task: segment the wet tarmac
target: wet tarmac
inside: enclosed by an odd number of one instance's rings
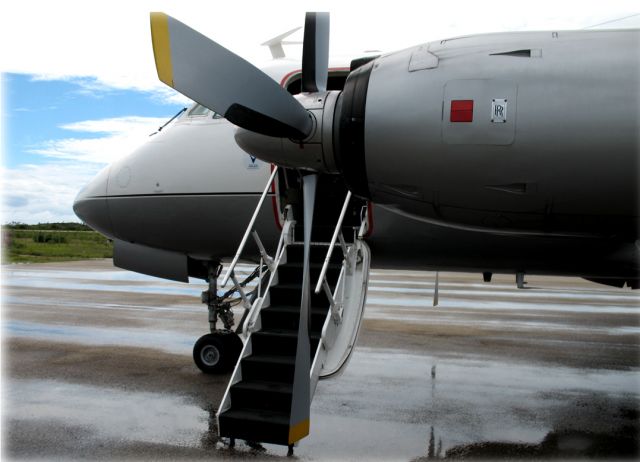
[[[571,278],[528,277],[528,289],[516,290],[513,277],[495,277],[492,284],[481,283],[481,275],[440,273],[440,306],[432,307],[434,273],[373,271],[363,327],[347,370],[340,377],[319,383],[312,407],[311,433],[294,451],[300,460],[419,460],[437,458],[562,458],[639,458],[640,449],[640,293],[610,288]],[[139,460],[285,458],[286,448],[268,445],[263,452],[239,443],[232,451],[218,441],[214,414],[229,377],[204,376],[193,364],[190,351],[195,340],[207,330],[206,309],[198,302],[204,283],[178,284],[115,269],[109,261],[3,266],[3,456],[15,459],[114,459]]]

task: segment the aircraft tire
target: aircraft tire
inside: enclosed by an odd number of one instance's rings
[[[194,346],[193,353],[193,358],[196,365],[203,373],[210,374],[220,374],[228,372],[234,367],[240,354],[243,345],[241,339],[234,333],[215,332],[204,335],[198,339]]]
[[[219,374],[227,372],[229,367],[227,359],[229,349],[223,339],[221,334],[212,333],[201,336],[194,345],[193,354],[193,358],[196,365],[203,373],[210,374]]]

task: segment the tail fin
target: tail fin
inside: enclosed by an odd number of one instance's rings
[[[285,57],[285,53],[283,48],[283,44],[302,44],[302,41],[286,41],[283,40],[303,27],[300,26],[282,34],[275,37],[261,44],[263,46],[268,46],[272,55],[273,59],[279,59]]]

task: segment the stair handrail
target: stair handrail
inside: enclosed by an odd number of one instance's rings
[[[277,173],[279,167],[274,166],[273,170],[255,209],[251,219],[242,239],[239,247],[234,257],[230,266],[229,266],[221,284],[222,288],[226,285],[234,270],[243,251],[249,236],[254,227],[254,225],[260,210]]]
[[[348,191],[339,217],[335,228],[332,237],[317,283],[315,289],[315,294],[319,293],[323,285],[323,282],[326,278],[326,274],[331,256],[339,236],[340,236],[340,241],[345,258],[347,257],[347,250],[345,242],[341,232],[342,224],[352,195],[351,191]]]
[[[270,271],[268,282],[262,291],[254,301],[242,324],[242,333],[246,335],[243,347],[238,360],[234,368],[216,415],[217,418],[224,412],[230,408],[230,395],[232,386],[240,381],[242,377],[241,368],[241,362],[242,358],[250,354],[252,346],[249,339],[254,330],[259,313],[263,306],[268,292],[276,277],[276,271]],[[292,242],[292,230],[295,226],[291,205],[286,205],[284,211],[284,222],[275,254],[273,260],[274,269],[276,270],[284,256],[286,247]],[[261,284],[262,275],[258,283]]]
[[[273,271],[272,269],[267,283],[262,292],[262,296],[258,296],[251,307],[251,309],[245,320],[242,331],[243,333],[247,334],[253,331],[259,313],[265,300],[264,295],[268,293],[273,283],[276,276],[275,270],[279,265],[284,255],[286,246],[289,244],[288,239],[291,234],[291,230],[295,225],[295,221],[291,219],[291,206],[287,205],[285,209],[285,222],[282,229],[277,249],[273,261]]]

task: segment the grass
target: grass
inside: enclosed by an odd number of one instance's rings
[[[112,258],[113,252],[112,243],[105,237],[94,231],[71,231],[56,229],[48,229],[41,224],[29,229],[10,227],[3,227],[3,263],[33,263],[54,262],[103,258]]]

